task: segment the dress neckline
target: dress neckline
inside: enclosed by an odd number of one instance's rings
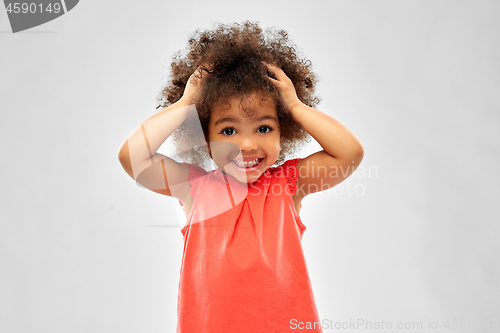
[[[262,173],[258,179],[251,183],[243,183],[241,182],[231,175],[225,172],[220,168],[210,171],[210,172],[214,176],[220,179],[227,184],[232,184],[230,185],[236,184],[247,185],[245,186],[249,188],[250,184],[256,184],[263,181],[265,179],[270,177],[272,173],[272,170],[276,168],[274,167],[270,167],[270,168],[263,173]]]

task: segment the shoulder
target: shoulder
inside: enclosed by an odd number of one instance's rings
[[[272,173],[281,172],[285,173],[288,172],[293,172],[297,169],[297,165],[299,162],[300,158],[296,158],[294,159],[290,159],[285,162],[282,164],[276,167],[271,168]]]
[[[297,188],[297,184],[298,176],[297,165],[300,159],[298,158],[288,160],[279,166],[272,169],[272,173],[274,177],[279,178],[284,178],[290,190],[291,195],[295,195]]]
[[[188,163],[187,161],[182,163],[186,169],[188,174],[187,178],[188,180],[186,190],[182,199],[180,199],[182,203],[185,201],[188,202],[192,202],[198,191],[201,181],[205,178],[201,178],[209,173],[200,166]]]
[[[288,168],[292,168],[292,169],[296,167],[300,159],[301,158],[293,158],[295,159],[290,159],[286,161],[286,162],[281,165],[281,167]]]
[[[301,206],[302,206],[301,202],[303,197],[299,195],[299,187],[298,181],[299,177],[298,166],[301,160],[300,158],[296,158],[285,161],[282,165],[277,167],[273,168],[273,173],[274,177],[279,178],[283,178],[285,183],[287,190],[282,192],[289,194],[292,198],[296,213],[299,214]]]
[[[191,164],[187,162],[183,162],[184,165],[188,168],[189,172],[189,180],[198,178],[207,174],[209,173],[203,168],[197,165]]]

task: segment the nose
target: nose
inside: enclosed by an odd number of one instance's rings
[[[257,150],[258,146],[258,145],[255,139],[250,135],[243,135],[242,134],[241,139],[238,143],[239,146],[241,151],[248,151]]]

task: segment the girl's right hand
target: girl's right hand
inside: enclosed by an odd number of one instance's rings
[[[181,100],[188,104],[197,104],[201,96],[201,91],[200,87],[203,80],[209,74],[200,67],[198,67],[195,71],[189,78],[187,83]]]

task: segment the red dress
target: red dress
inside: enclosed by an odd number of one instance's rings
[[[194,199],[186,225],[181,231],[184,237],[184,245],[179,284],[177,333],[221,333],[225,332],[246,333],[298,332],[298,323],[316,323],[316,329],[303,330],[309,332],[322,332],[301,243],[305,228],[296,212],[292,197],[296,190],[297,172],[296,165],[299,159],[292,159],[277,167],[271,168],[256,181],[250,184],[241,183],[233,177],[224,173],[219,169],[208,172],[200,167],[187,163],[190,169],[191,194]]]

